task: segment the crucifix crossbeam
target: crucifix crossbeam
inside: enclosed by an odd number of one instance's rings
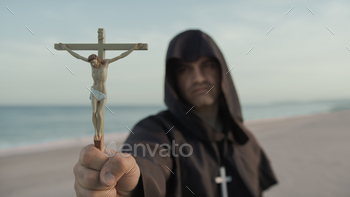
[[[101,59],[105,59],[105,51],[108,50],[129,50],[129,49],[134,47],[137,43],[133,44],[122,44],[110,43],[106,44],[105,41],[105,31],[103,28],[99,28],[98,31],[98,44],[89,43],[85,44],[66,44],[67,47],[72,50],[98,50],[98,57]],[[138,49],[134,49],[137,50],[148,50],[148,45],[145,43],[143,43],[142,47]],[[57,50],[66,50],[61,48],[59,44],[55,44],[54,47]]]

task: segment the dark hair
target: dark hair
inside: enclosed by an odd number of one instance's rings
[[[88,58],[88,62],[90,62],[95,59],[97,59],[97,60],[100,64],[104,64],[105,63],[104,60],[100,59],[96,54],[91,54]]]

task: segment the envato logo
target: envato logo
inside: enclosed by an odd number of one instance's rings
[[[112,157],[117,153],[119,153],[124,157],[130,157],[131,155],[135,157],[140,156],[140,152],[142,157],[150,156],[152,157],[156,156],[156,154],[160,156],[161,157],[180,157],[178,156],[184,157],[188,157],[192,155],[193,151],[193,147],[189,144],[185,143],[180,145],[175,143],[175,139],[174,141],[173,139],[171,145],[166,143],[160,144],[148,144],[150,143],[142,144],[121,144],[118,150],[117,145],[114,141],[109,143],[104,149],[105,156]],[[129,153],[130,154],[125,154],[125,153]]]

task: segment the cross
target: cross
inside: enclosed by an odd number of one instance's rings
[[[227,176],[226,178],[226,171],[224,166],[220,167],[220,176],[215,178],[215,183],[220,184],[221,184],[221,193],[222,197],[228,197],[227,184],[227,182],[231,182],[232,181],[232,177],[231,176]]]
[[[53,45],[56,50],[67,50],[70,54],[76,58],[90,63],[92,72],[92,77],[94,81],[93,86],[91,86],[91,90],[88,88],[91,93],[90,98],[93,111],[92,121],[94,125],[95,132],[94,139],[95,147],[104,152],[104,110],[107,99],[107,93],[106,89],[105,84],[107,78],[108,66],[109,64],[127,56],[134,50],[147,50],[149,46],[145,43],[129,44],[105,44],[105,32],[103,28],[99,28],[97,32],[98,34],[98,44],[63,44],[61,43]],[[110,59],[105,59],[105,50],[129,50],[114,58]],[[98,50],[98,57],[94,53],[87,58],[80,55],[71,50]]]
[[[108,44],[105,43],[105,31],[103,28],[99,28],[97,34],[98,32],[98,44],[66,44],[67,47],[72,50],[98,50],[98,57],[101,59],[105,59],[105,51],[108,50],[128,50],[134,47],[136,45],[134,44],[118,44],[114,43]],[[135,49],[138,50],[147,50],[149,46],[145,43],[143,43],[143,46],[139,49]],[[57,50],[65,50],[61,48],[59,44],[55,44],[54,47]]]

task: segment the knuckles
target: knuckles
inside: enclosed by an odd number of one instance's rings
[[[90,145],[85,147],[81,150],[79,158],[81,164],[84,165],[88,164],[93,161],[94,157],[94,153],[95,151],[93,146]]]
[[[121,176],[128,171],[134,166],[136,165],[136,161],[135,160],[132,156],[128,157],[122,156],[119,152],[112,157],[110,157],[106,164],[101,171],[102,175],[103,174],[108,171],[109,171],[116,176]]]
[[[80,164],[78,163],[74,166],[73,171],[75,176],[75,180],[78,181],[79,181],[80,184],[82,179],[83,181],[86,175],[82,173],[82,169],[80,169],[84,167]]]
[[[121,171],[125,171],[128,167],[128,163],[130,163],[126,160],[128,159],[124,157],[119,154],[116,154],[113,158],[113,162],[116,166],[117,164],[118,169]]]
[[[79,162],[78,162],[74,165],[73,170],[73,174],[76,176],[78,172],[78,168],[77,170]]]
[[[81,184],[86,188],[94,189],[94,185],[95,186],[98,184],[99,180],[99,174],[88,173],[84,175],[84,178]]]
[[[88,189],[95,189],[96,187],[96,185],[98,185],[100,180],[99,177],[99,172],[91,170],[85,171],[84,173],[84,168],[86,168],[78,163],[74,166],[74,168],[73,169],[75,177],[75,187],[78,187],[78,185]]]

